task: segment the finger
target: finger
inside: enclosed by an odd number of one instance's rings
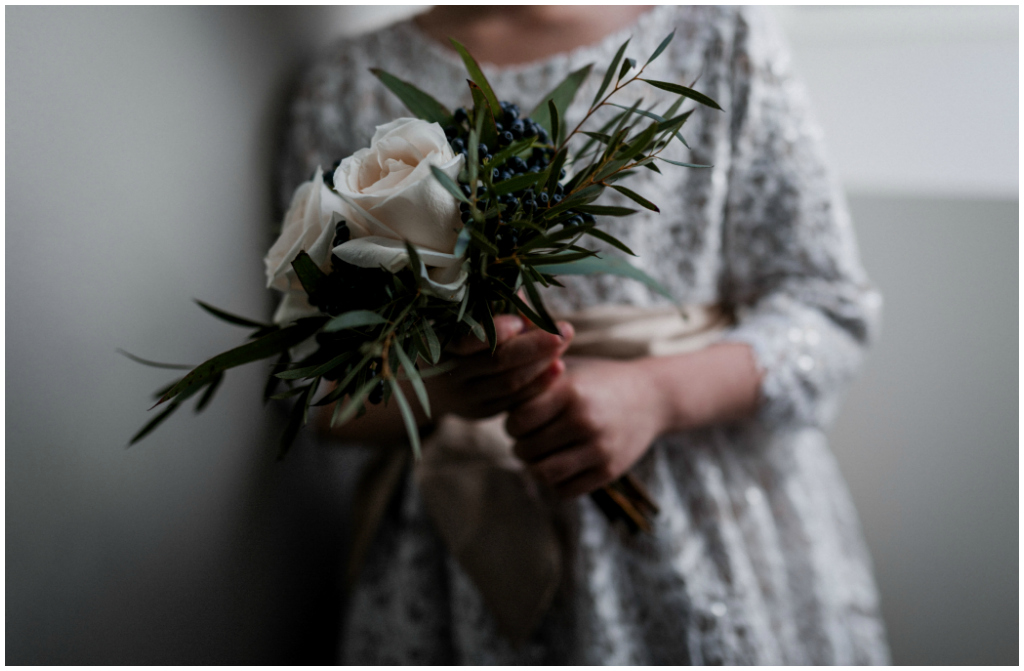
[[[538,373],[526,384],[512,393],[503,396],[490,398],[485,403],[485,408],[493,414],[506,411],[517,406],[543,392],[558,380],[565,371],[565,364],[559,359],[545,363]]]
[[[498,315],[494,320],[496,341],[499,346],[525,330],[526,324],[523,319],[515,315]],[[468,356],[479,353],[489,352],[490,346],[489,342],[479,340],[474,334],[467,334],[453,342],[446,350],[450,353],[459,356]]]
[[[506,421],[506,431],[514,438],[521,439],[534,433],[557,418],[564,411],[571,401],[574,393],[563,380],[544,391],[514,407]]]
[[[475,362],[481,375],[491,375],[559,356],[567,349],[573,335],[572,327],[566,323],[565,335],[554,335],[539,329],[529,330],[510,339],[498,347],[492,357],[486,358],[482,355],[479,361]]]
[[[584,431],[574,419],[569,412],[564,412],[553,420],[538,430],[517,440],[513,450],[517,457],[528,463],[536,462],[545,458],[550,454],[587,439],[592,436],[591,432]]]
[[[596,467],[583,472],[571,479],[560,483],[553,488],[558,495],[564,498],[574,498],[592,492],[609,483],[615,479],[602,467]]]
[[[587,444],[581,443],[574,446],[560,450],[537,462],[528,466],[529,471],[538,481],[555,488],[574,479],[578,476],[600,466],[602,461],[601,455]]]

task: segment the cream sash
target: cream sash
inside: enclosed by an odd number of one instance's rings
[[[513,441],[504,430],[504,414],[487,420],[473,421],[451,416],[441,418],[432,434],[423,441],[423,458],[414,466],[414,475],[427,511],[446,546],[474,582],[495,619],[500,631],[515,643],[526,639],[546,612],[558,588],[562,571],[562,547],[551,506],[511,450]],[[702,348],[718,339],[732,321],[725,311],[717,307],[649,309],[626,306],[600,306],[559,317],[572,323],[576,333],[568,355],[623,359],[681,354]],[[354,509],[357,526],[350,558],[349,577],[353,582],[371,541],[410,459],[408,448],[381,451],[365,472],[357,492]]]

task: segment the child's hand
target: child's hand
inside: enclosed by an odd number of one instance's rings
[[[565,371],[565,365],[559,358],[568,347],[573,335],[572,327],[567,323],[559,323],[561,338],[536,328],[528,328],[522,318],[512,315],[499,315],[494,318],[497,346],[492,356],[488,344],[469,334],[449,347],[447,359],[456,361],[457,365],[452,371],[427,380],[431,401],[438,410],[473,419],[490,417],[528,400],[547,389]]]
[[[597,489],[622,475],[643,455],[653,440],[665,428],[661,404],[643,364],[595,359],[570,358],[568,372],[543,392],[514,409],[505,424],[509,434],[516,439],[515,454],[526,463],[534,476],[566,497],[574,497]]]

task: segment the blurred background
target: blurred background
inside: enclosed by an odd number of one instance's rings
[[[273,229],[272,159],[286,95],[300,64],[334,38],[376,28],[424,7],[254,8],[7,7],[6,21],[6,662],[14,664],[330,663],[338,612],[348,461],[307,442],[275,462],[276,417],[264,412],[258,396],[264,370],[253,365],[230,374],[208,411],[195,418],[185,408],[142,444],[125,451],[127,440],[146,419],[147,396],[172,376],[118,357],[117,346],[148,357],[193,364],[236,343],[241,333],[203,314],[188,298],[195,297],[244,315],[270,315],[261,262]],[[1018,351],[1019,135],[1018,7],[798,7],[774,8],[826,134],[833,164],[848,193],[865,265],[886,298],[884,331],[834,428],[833,443],[859,509],[874,561],[896,664],[1016,664],[1018,657]]]

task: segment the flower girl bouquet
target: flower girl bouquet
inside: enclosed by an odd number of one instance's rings
[[[676,139],[693,110],[679,111],[686,100],[720,109],[714,101],[687,86],[644,78],[644,70],[670,43],[670,34],[641,66],[625,55],[628,41],[617,51],[584,118],[571,129],[564,115],[592,66],[573,72],[525,116],[514,103],[499,100],[474,58],[453,39],[468,71],[472,106],[452,111],[410,83],[374,69],[381,83],[398,96],[416,118],[399,118],[377,128],[370,144],[297,188],[279,236],[266,257],[268,286],[284,294],[271,324],[242,318],[200,302],[199,306],[220,319],[253,330],[244,344],[207,360],[159,392],[156,406],[165,408],[130,440],[140,441],[188,399],[199,393],[198,410],[207,405],[228,369],[258,360],[274,359],[263,398],[291,401],[291,413],[280,442],[282,455],[308,419],[311,407],[332,406],[331,426],[338,426],[366,412],[366,404],[397,403],[414,453],[420,454],[420,436],[409,396],[430,416],[430,401],[423,379],[449,369],[443,354],[448,343],[469,333],[495,344],[494,314],[519,313],[544,330],[558,332],[537,288],[559,285],[559,275],[611,273],[639,280],[664,293],[656,282],[624,259],[600,255],[586,243],[595,238],[631,256],[631,250],[600,227],[600,218],[630,216],[636,209],[596,204],[607,188],[616,191],[643,208],[657,212],[657,206],[624,185],[637,169],[660,172],[659,164],[701,168],[661,157],[662,150]],[[645,528],[656,508],[629,477],[605,488],[602,509],[636,528]],[[673,103],[662,111],[616,102],[625,87],[643,83],[677,95]],[[600,109],[615,111],[599,128],[586,127]]]

